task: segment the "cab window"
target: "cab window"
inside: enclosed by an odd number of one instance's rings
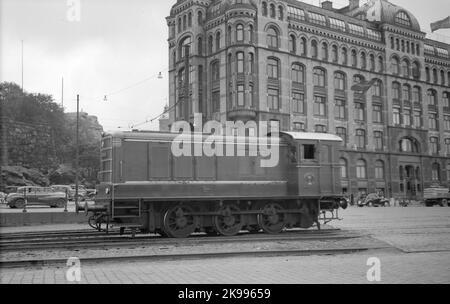
[[[303,145],[302,144],[303,154],[303,159],[306,160],[315,160],[315,158],[316,150],[315,145],[307,144]]]

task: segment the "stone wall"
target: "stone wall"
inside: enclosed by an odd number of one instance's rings
[[[6,126],[8,149],[8,164],[12,166],[21,166],[33,168],[39,168],[44,171],[57,166],[57,161],[53,135],[51,129],[48,125],[29,124],[11,121],[7,121]]]

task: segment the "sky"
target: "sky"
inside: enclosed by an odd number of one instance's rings
[[[62,78],[64,78],[64,106],[67,112],[76,111],[76,95],[80,94],[80,108],[91,115],[97,116],[106,130],[126,129],[160,115],[168,101],[168,30],[165,18],[169,15],[171,7],[176,0],[0,0],[0,82],[6,81],[21,84],[21,61],[22,39],[24,47],[24,88],[26,92],[51,94],[56,102],[61,103],[62,95]],[[429,32],[429,24],[450,15],[450,0],[392,0],[393,3],[403,7],[415,15],[421,24],[423,31]],[[450,30],[440,30],[433,38],[450,42]],[[154,130],[158,129],[158,121],[141,125],[142,129]],[[334,0],[335,7],[341,7],[349,2],[346,0]],[[308,3],[318,5],[320,0],[304,0]],[[163,79],[157,77],[161,71]],[[108,101],[103,101],[106,94]]]

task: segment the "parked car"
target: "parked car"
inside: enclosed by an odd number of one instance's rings
[[[0,192],[0,204],[4,204],[6,201],[7,194],[3,192]]]
[[[434,187],[425,189],[424,192],[424,202],[425,206],[430,207],[436,206],[446,207],[450,206],[449,202],[450,200],[450,193],[449,188],[441,186],[436,186]]]
[[[68,194],[68,199],[72,201],[75,199],[76,190],[75,189],[75,185],[54,185],[50,187],[55,190],[53,191],[59,192],[63,192]],[[79,201],[84,201],[88,195],[86,189],[81,184],[79,187],[78,195]]]
[[[390,205],[390,204],[389,200],[375,193],[371,193],[373,194],[364,195],[359,198],[356,204],[360,207],[366,207],[364,206],[373,207],[385,207]]]
[[[66,194],[63,192],[55,192],[52,188],[34,187],[19,187],[16,193],[9,194],[7,198],[7,205],[11,208],[23,208],[25,204],[25,195],[27,200],[27,205],[32,206],[49,206],[53,208],[63,208],[66,203]]]

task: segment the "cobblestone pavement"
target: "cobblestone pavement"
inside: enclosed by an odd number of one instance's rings
[[[201,260],[145,262],[128,262],[81,265],[81,283],[178,283],[182,284],[197,283],[237,283],[344,283],[348,284],[359,283],[368,283],[367,273],[370,268],[367,264],[369,258],[374,257],[380,259],[381,283],[450,283],[450,208],[351,208],[342,214],[346,220],[332,224],[337,227],[350,230],[362,231],[403,250],[382,252],[377,251],[360,254],[324,256],[282,257],[209,259]],[[68,283],[65,276],[67,267],[45,267],[43,268],[0,269],[0,283]]]

